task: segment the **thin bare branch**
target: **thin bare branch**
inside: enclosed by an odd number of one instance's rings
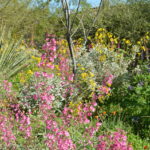
[[[69,49],[71,58],[72,60],[72,67],[73,65],[72,69],[75,76],[76,72],[76,62],[73,48],[73,44],[71,34],[71,25],[70,14],[70,10],[68,0],[61,0],[63,9],[64,15],[66,22],[66,28],[67,26],[66,33],[66,37],[68,44]]]
[[[67,0],[65,0],[66,6],[66,14],[68,22],[68,26],[67,24],[68,30],[68,34],[71,30],[70,29],[70,14],[69,5]]]
[[[86,41],[87,41],[86,30],[84,26],[83,20],[81,20],[81,24],[83,29],[84,39]]]
[[[77,31],[83,18],[84,17],[84,13],[80,19],[78,16],[78,18],[80,21],[77,27],[71,35],[72,38],[74,35]]]
[[[67,22],[66,10],[66,7],[64,3],[64,0],[61,0],[63,12],[65,17],[66,24],[66,28],[68,23]]]
[[[71,26],[71,31],[73,28],[73,24],[74,26],[75,19],[79,11],[80,3],[81,5],[81,0],[79,0],[78,3],[75,15],[74,15]]]
[[[67,30],[67,27],[65,23],[62,19],[63,18],[59,18],[61,19],[61,21]]]

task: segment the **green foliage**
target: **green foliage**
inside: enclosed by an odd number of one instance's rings
[[[97,28],[106,28],[107,30],[115,35],[121,39],[123,38],[130,39],[131,41],[136,43],[144,34],[150,30],[150,5],[150,1],[139,1],[133,2],[127,3],[124,1],[114,0],[110,0],[110,3],[107,4],[107,2],[105,3],[105,7],[102,8],[98,16],[98,18],[95,24],[92,28],[90,34],[94,35]],[[88,9],[82,12],[80,17],[81,19],[83,14],[84,18],[82,19],[83,25],[80,26],[75,35],[77,38],[82,37],[84,37],[84,31],[88,31],[91,27],[93,18],[95,15],[98,8],[94,8],[96,9]]]
[[[129,111],[133,116],[138,115],[147,115],[149,108],[148,108],[150,100],[150,82],[150,75],[148,74],[138,74],[134,76],[132,76],[128,79],[130,80],[125,83],[121,83],[119,87],[117,83],[118,88],[114,89],[114,93],[117,92],[117,94],[120,90],[120,99],[118,99],[118,102],[122,102],[122,107],[124,107],[128,113]],[[114,97],[115,99],[115,94]]]
[[[142,35],[150,30],[150,19],[149,15],[150,11],[150,2],[142,1],[141,2],[127,3],[118,3],[115,5],[110,6],[110,7],[105,10],[102,11],[99,17],[99,21],[97,25],[100,26],[107,28],[107,29],[116,35],[121,38],[128,38],[132,40],[130,41],[137,41]]]
[[[7,29],[11,30],[12,32],[13,37],[18,38],[19,40],[20,36],[24,35],[28,44],[30,44],[30,42],[32,42],[31,45],[34,46],[37,44],[39,46],[44,39],[44,34],[49,31],[50,32],[52,32],[53,28],[51,21],[56,22],[56,16],[55,18],[52,16],[48,7],[49,6],[48,3],[44,3],[44,2],[41,3],[35,2],[32,0],[19,1],[17,0],[12,0],[6,5],[5,3],[7,2],[3,1],[2,1],[0,9],[0,13],[1,13],[0,17],[0,21],[1,25],[5,25]],[[34,43],[36,40],[38,43]]]
[[[140,134],[141,137],[149,137],[150,133],[149,132],[150,125],[149,127],[150,115],[149,117],[150,111],[149,107],[150,105],[150,75],[148,71],[149,71],[147,66],[146,68],[144,64],[140,67],[143,69],[139,72],[130,74],[126,74],[121,77],[119,77],[115,80],[114,81],[112,94],[108,101],[106,102],[104,107],[108,109],[109,110],[113,110],[113,108],[117,108],[115,111],[120,114],[125,116],[123,121],[129,121],[131,125],[132,124],[134,132]],[[117,110],[121,110],[120,112]]]
[[[1,32],[0,41],[0,78],[1,80],[6,79],[8,79],[13,76],[22,69],[28,65],[28,55],[24,51],[20,51],[19,47],[22,40],[16,41],[11,38],[9,31],[7,36],[5,29]]]
[[[132,144],[134,149],[136,150],[141,149],[141,150],[145,148],[145,150],[147,146],[147,149],[150,148],[150,145],[148,140],[143,140],[140,138],[139,137],[139,136],[132,134],[134,133],[129,133],[128,135],[128,139],[129,143],[131,143]]]
[[[81,1],[80,11],[77,17],[74,17],[74,9],[72,12],[71,19],[74,19],[75,24],[74,28],[77,32],[74,33],[75,38],[84,37],[84,32],[88,32],[91,28],[90,34],[94,35],[97,28],[102,27],[106,28],[115,35],[120,38],[125,38],[129,39],[133,42],[137,41],[142,37],[144,33],[148,32],[150,29],[150,16],[149,18],[150,10],[150,2],[141,0],[139,1],[135,1],[131,0],[126,3],[124,1],[114,0],[107,1],[105,0],[99,15],[97,21],[91,29],[93,22],[93,16],[94,18],[98,9],[92,9],[87,1]],[[1,4],[0,11],[1,14],[0,19],[0,23],[7,26],[7,28],[11,28],[15,36],[25,35],[26,39],[28,43],[35,42],[33,45],[41,46],[41,44],[44,39],[44,35],[46,32],[53,33],[60,37],[64,36],[64,31],[65,27],[63,22],[64,20],[62,14],[61,7],[58,2],[54,10],[52,9],[55,5],[52,3],[41,1],[28,0],[22,1],[15,0],[11,1],[8,0],[6,1],[1,0]],[[78,1],[72,1],[71,6],[76,7]]]

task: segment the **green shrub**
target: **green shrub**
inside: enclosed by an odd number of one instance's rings
[[[132,124],[134,132],[140,134],[141,137],[146,138],[144,137],[149,137],[150,133],[149,131],[150,125],[149,127],[150,115],[149,117],[150,111],[149,107],[150,105],[150,76],[148,68],[144,69],[144,65],[142,65],[143,70],[136,72],[138,73],[131,73],[125,74],[121,76],[114,80],[113,89],[112,95],[110,96],[109,100],[105,102],[105,106],[103,106],[104,108],[110,112],[113,111],[117,111],[118,114],[123,115],[124,121],[129,121],[130,124]]]

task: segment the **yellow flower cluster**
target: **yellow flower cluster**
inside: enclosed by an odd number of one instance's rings
[[[55,65],[55,69],[59,71],[60,70],[59,65]]]
[[[99,55],[99,60],[100,62],[104,62],[106,59],[107,58],[105,54],[104,54],[100,56]]]
[[[101,96],[99,96],[98,99],[100,102],[104,102],[103,101],[105,98],[105,96],[103,95]]]
[[[103,28],[99,28],[95,34],[95,39],[96,43],[99,43],[106,47],[110,47],[108,48],[112,47],[110,48],[114,47],[114,49],[116,45],[114,45],[118,43],[118,38],[116,38],[113,34],[109,32],[105,29]]]
[[[27,72],[28,75],[33,75],[33,71],[29,70]]]
[[[89,72],[89,75],[91,78],[95,76],[92,72]]]
[[[55,65],[55,69],[53,70],[55,74],[58,74],[56,75],[61,76],[61,74],[60,70],[59,65]]]
[[[86,79],[88,76],[89,75],[85,72],[83,73],[81,73],[81,75],[82,79]]]
[[[19,73],[18,75],[20,83],[22,83],[22,84],[26,82],[27,78],[24,73]]]
[[[132,45],[131,41],[127,39],[123,39],[123,42],[128,45],[130,45],[128,46]]]
[[[90,71],[86,71],[86,67],[85,69],[81,64],[77,64],[77,65],[81,71],[85,71],[80,74],[82,79],[84,79],[84,80],[88,78],[93,78],[95,76],[94,73],[93,73]]]
[[[145,46],[141,46],[141,49],[144,51],[146,51],[146,47]]]
[[[146,51],[148,48],[146,46],[148,42],[149,44],[150,40],[150,33],[148,32],[138,41],[137,42],[137,43],[140,47],[141,50]]]
[[[81,101],[73,102],[72,101],[69,103],[69,107],[73,110],[72,114],[73,116],[77,116],[81,110],[80,111],[79,106],[83,103]]]
[[[61,44],[66,47],[68,46],[68,44],[66,40],[61,40]]]
[[[93,78],[94,76],[95,75],[91,72],[85,73],[87,72],[82,72],[84,73],[81,73],[82,80],[83,78],[84,80],[88,78]]]
[[[41,60],[41,58],[39,57],[31,56],[32,59],[39,63]]]
[[[30,70],[27,70],[18,74],[18,76],[19,82],[23,84],[29,80],[29,78],[35,73],[33,71],[29,69]]]
[[[68,54],[68,44],[66,40],[62,39],[60,40],[58,40],[57,43],[58,47],[57,50],[57,54],[61,54],[61,55],[69,57],[68,56],[69,52]]]
[[[66,49],[62,49],[61,52],[62,54],[66,54],[67,50]]]
[[[95,89],[97,85],[98,84],[94,81],[96,80],[91,80],[93,79],[89,80],[90,89],[93,91],[95,91]]]
[[[76,55],[79,50],[80,52],[80,48],[83,47],[84,40],[81,38],[77,39],[79,40],[75,40],[73,41],[74,45],[74,49],[76,53],[75,53]]]
[[[94,91],[97,85],[97,83],[95,81],[94,77],[95,77],[94,73],[93,73],[90,71],[86,72],[81,73],[81,77],[82,81],[87,83],[89,85],[89,89],[93,91]],[[85,70],[86,69],[82,67],[81,70]]]

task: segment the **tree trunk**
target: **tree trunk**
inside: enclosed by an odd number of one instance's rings
[[[72,62],[72,67],[74,75],[75,78],[76,72],[76,63],[74,53],[72,40],[70,35],[68,33],[67,36],[67,40],[69,48],[71,58]]]

